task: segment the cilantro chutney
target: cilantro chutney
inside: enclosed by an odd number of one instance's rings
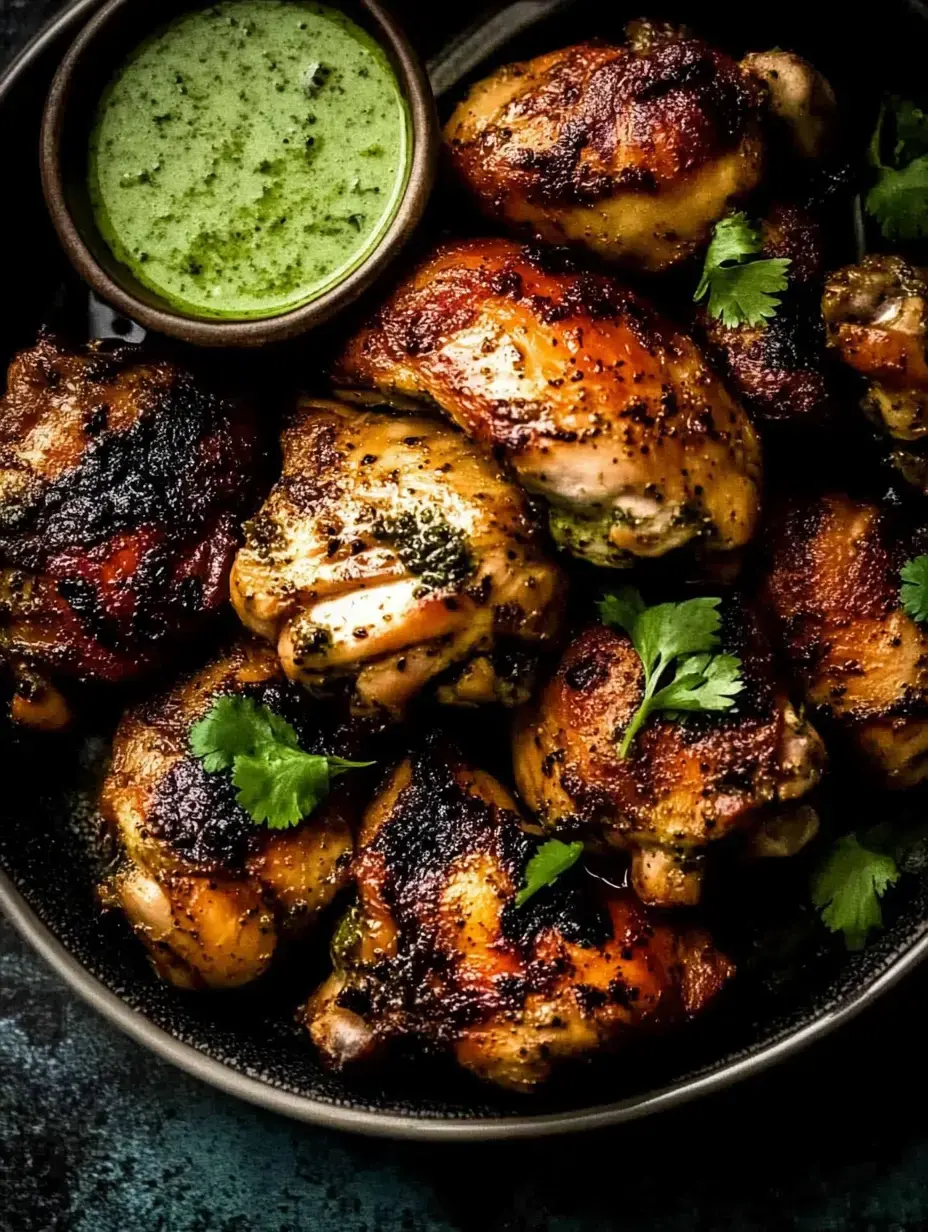
[[[184,14],[143,43],[124,63],[101,97],[90,139],[89,192],[97,227],[116,257],[145,285],[175,307],[196,316],[239,319],[275,316],[311,301],[346,277],[375,248],[402,200],[410,165],[410,117],[400,86],[384,50],[349,17],[327,6],[302,0],[226,0]]]

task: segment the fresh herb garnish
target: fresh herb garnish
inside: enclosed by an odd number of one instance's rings
[[[636,735],[653,712],[713,712],[729,710],[744,687],[740,674],[741,662],[735,655],[713,653],[720,644],[719,598],[699,598],[647,607],[636,589],[630,587],[605,596],[598,605],[600,616],[605,624],[622,629],[628,634],[644,668],[645,680],[644,698],[627,727],[618,749],[619,757],[625,757]],[[672,669],[674,674],[662,688],[658,687]]]
[[[837,840],[823,863],[813,876],[811,887],[812,900],[827,928],[833,932],[843,932],[848,950],[861,950],[871,930],[882,927],[881,898],[888,888],[896,882],[900,874],[894,856],[887,851],[876,850],[862,844],[856,834],[848,834]]]
[[[883,102],[869,149],[869,160],[878,175],[865,200],[865,209],[877,222],[884,237],[891,240],[913,240],[928,237],[928,115],[910,101],[891,96]]]
[[[762,241],[758,228],[751,223],[742,211],[721,220],[715,225],[712,239],[707,249],[701,278],[694,296],[694,302],[699,302],[708,295],[708,313],[728,327],[743,325],[757,326],[774,316],[779,306],[778,294],[787,288],[786,271],[791,262],[789,258],[758,259],[757,254],[762,251]]]
[[[210,774],[231,769],[233,783],[237,789],[236,800],[255,822],[277,830],[294,826],[313,811],[329,792],[332,779],[352,769],[370,766],[372,762],[353,762],[337,757],[307,753],[300,748],[296,731],[289,723],[267,707],[241,695],[225,695],[216,699],[205,716],[191,727],[189,739],[191,750]]]
[[[515,904],[518,909],[541,889],[551,884],[577,862],[583,850],[583,842],[577,841],[567,844],[557,839],[551,839],[540,846],[526,867],[524,884],[516,895]]]
[[[928,555],[923,554],[907,561],[899,572],[903,583],[900,589],[900,598],[905,612],[914,620],[920,623],[928,623]]]

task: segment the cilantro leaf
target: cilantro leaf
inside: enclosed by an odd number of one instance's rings
[[[914,620],[920,623],[928,623],[928,555],[923,554],[907,561],[900,571],[902,582],[900,597],[904,610]]]
[[[854,951],[862,948],[871,930],[883,926],[880,899],[887,889],[897,881],[900,873],[891,854],[871,850],[860,843],[856,835],[850,834],[837,840],[823,864],[813,876],[811,890],[813,904],[819,909],[823,922],[830,931],[843,932],[847,948]]]
[[[711,277],[708,310],[711,316],[721,319],[726,328],[744,325],[757,326],[774,316],[780,304],[778,295],[788,287],[786,271],[791,262],[789,258],[772,258],[718,269]]]
[[[734,706],[734,699],[743,689],[740,660],[732,655],[711,653],[719,647],[719,598],[701,598],[646,607],[638,592],[627,588],[617,594],[604,596],[598,606],[602,622],[626,631],[642,663],[645,677],[644,698],[625,729],[618,751],[620,758],[626,757],[636,735],[653,712],[724,712]],[[671,669],[675,672],[668,682],[665,678]]]
[[[702,274],[694,296],[694,303],[708,296],[708,311],[710,316],[720,319],[726,327],[744,325],[757,326],[774,316],[779,305],[778,294],[788,287],[786,272],[791,262],[788,258],[756,259],[762,247],[759,230],[740,212],[719,221],[714,227],[713,236],[707,249]]]
[[[645,608],[644,601],[635,587],[624,587],[620,591],[605,594],[597,604],[602,624],[620,628],[631,636],[636,620]]]
[[[865,209],[875,219],[884,237],[891,240],[912,240],[928,237],[928,115],[910,101],[894,97],[884,100],[869,149],[869,160],[876,172],[876,179],[865,199]]]
[[[370,766],[370,762],[353,762],[337,757],[307,753],[300,749],[296,731],[286,720],[253,699],[239,695],[223,695],[215,700],[204,718],[192,726],[189,737],[191,751],[200,759],[209,774],[232,769],[232,780],[237,789],[236,800],[257,824],[266,823],[271,828],[285,828],[296,824],[313,811],[329,792],[331,779],[352,769]]]
[[[865,208],[877,221],[884,237],[891,240],[911,240],[928,237],[928,155],[910,162],[904,169],[884,168],[865,199]]]
[[[240,695],[223,695],[216,699],[205,717],[191,727],[189,738],[190,746],[194,754],[201,759],[208,773],[231,768],[237,754],[250,752],[266,741],[275,741],[295,748],[299,745],[296,733],[290,724],[251,698]]]
[[[744,684],[740,677],[741,661],[736,656],[728,655],[707,656],[703,655],[690,657],[681,665],[680,674],[672,683],[656,693],[652,701],[652,709],[707,712],[729,710],[734,704],[734,698],[744,690]]]
[[[762,245],[759,230],[751,224],[743,212],[739,212],[719,221],[715,226],[706,254],[701,278],[694,296],[696,303],[709,291],[711,272],[728,263],[739,263],[746,258],[761,253]]]
[[[327,758],[278,745],[265,745],[255,754],[238,754],[235,759],[232,780],[238,790],[236,800],[256,822],[265,822],[272,828],[285,828],[296,824],[311,813],[329,792],[330,778]]]
[[[641,612],[631,635],[633,643],[649,672],[663,659],[665,665],[676,657],[710,651],[718,645],[718,632],[720,625],[719,606],[721,601],[717,598],[698,598],[679,603],[666,603],[647,608]]]
[[[583,851],[583,843],[578,841],[567,844],[557,839],[551,839],[540,846],[526,867],[524,883],[516,895],[515,904],[518,909],[541,889],[551,884],[563,873],[575,864]]]

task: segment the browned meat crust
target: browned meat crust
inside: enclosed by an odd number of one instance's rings
[[[578,242],[610,258],[657,271],[684,258],[706,240],[711,225],[726,212],[733,199],[754,189],[760,178],[764,154],[757,123],[766,95],[761,83],[730,58],[699,40],[666,28],[638,23],[627,46],[585,42],[505,67],[478,83],[454,112],[445,130],[449,161],[487,216],[552,243]]]
[[[350,341],[335,370],[335,382],[381,390],[388,396],[422,397],[436,403],[470,435],[507,459],[524,487],[545,497],[551,505],[551,530],[563,545],[598,564],[624,564],[636,555],[654,556],[699,537],[717,549],[734,548],[751,538],[757,513],[761,447],[747,416],[708,368],[699,349],[631,292],[609,277],[579,272],[558,253],[537,251],[505,240],[481,239],[443,245],[406,281],[365,328]]]
[[[189,373],[170,363],[145,360],[133,347],[68,349],[45,335],[10,366],[7,392],[0,405],[0,645],[16,660],[69,677],[114,682],[135,678],[170,657],[171,650],[225,603],[240,517],[250,508],[263,457],[255,422],[248,409],[217,396]]]
[[[519,908],[514,899],[536,845],[523,834],[514,802],[493,778],[466,765],[437,738],[402,762],[366,814],[353,871],[360,899],[355,918],[336,941],[337,969],[309,1002],[306,1023],[326,1062],[338,1067],[376,1056],[389,1044],[408,1039],[454,1054],[458,1063],[482,1077],[516,1090],[529,1091],[547,1078],[557,1062],[616,1047],[636,1033],[667,1026],[702,1011],[733,972],[700,929],[678,929],[651,919],[630,893],[610,890],[577,867]]]
[[[838,722],[874,769],[890,787],[909,787],[928,775],[928,634],[901,609],[899,571],[907,558],[925,550],[925,534],[911,535],[877,505],[837,493],[785,498],[772,518],[767,537],[769,560],[763,595],[776,619],[780,640],[806,700]]]
[[[351,756],[357,752],[359,733],[346,727],[285,678],[272,650],[244,640],[191,677],[125,713],[114,737],[112,764],[101,790],[100,803],[124,856],[119,868],[104,888],[104,897],[124,910],[162,977],[186,987],[224,987],[249,982],[266,969],[282,934],[302,929],[322,911],[346,880],[351,841],[351,784],[345,780],[304,823],[280,832],[257,826],[236,800],[236,792],[228,773],[208,773],[189,749],[190,729],[220,695],[241,694],[269,707],[295,727],[305,751]]]
[[[825,417],[831,405],[825,357],[825,336],[819,303],[823,270],[823,239],[820,224],[809,211],[792,203],[778,203],[769,210],[761,225],[764,258],[787,258],[792,262],[788,270],[789,285],[773,318],[760,326],[729,327],[703,310],[699,316],[711,351],[732,388],[760,422],[803,423]]]
[[[752,610],[733,598],[725,606],[723,649],[740,657],[745,687],[732,710],[724,714],[688,715],[682,720],[659,715],[650,718],[624,759],[617,754],[617,743],[641,701],[645,682],[641,662],[626,634],[597,624],[573,639],[556,672],[533,705],[522,712],[513,738],[516,782],[525,801],[547,828],[571,835],[602,835],[608,843],[632,851],[634,885],[645,901],[669,905],[698,899],[704,848],[735,830],[760,825],[764,818],[804,795],[819,780],[825,751],[815,731],[797,716],[776,673],[768,644]]]

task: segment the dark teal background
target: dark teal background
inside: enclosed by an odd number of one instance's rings
[[[0,1232],[526,1232],[619,1229],[677,1232],[764,1229],[848,1229],[854,1232],[928,1229],[928,970],[915,976],[857,1022],[796,1060],[718,1097],[658,1118],[596,1136],[487,1147],[432,1146],[354,1139],[285,1122],[198,1085],[116,1033],[69,992],[0,920]],[[0,0],[0,59],[5,59],[61,0]],[[0,174],[0,219],[4,194],[16,191],[15,178]]]

